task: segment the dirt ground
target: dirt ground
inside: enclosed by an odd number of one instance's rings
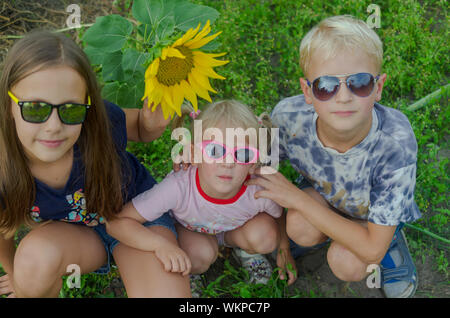
[[[66,21],[69,15],[65,10],[72,0],[42,0],[38,2],[23,0],[0,0],[0,61],[4,59],[8,48],[15,42],[14,36],[21,35],[35,28],[61,29],[66,27]],[[380,289],[369,289],[364,281],[356,283],[347,283],[339,281],[332,273],[326,261],[326,247],[297,259],[297,267],[299,271],[299,277],[290,290],[311,291],[318,297],[358,297],[379,298],[384,296]],[[436,257],[424,255],[420,260],[415,260],[419,279],[419,285],[415,297],[450,297],[450,287],[448,277],[437,270]],[[81,12],[81,24],[93,23],[96,17],[113,13],[121,13],[112,9],[112,0],[85,0],[76,2],[80,4]],[[207,280],[212,281],[220,275],[223,269],[223,258],[219,258],[206,274]],[[124,289],[120,279],[114,279],[112,288],[119,293]],[[76,31],[67,31],[75,36],[72,37],[76,40]]]

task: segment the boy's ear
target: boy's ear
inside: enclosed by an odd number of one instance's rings
[[[312,104],[313,99],[312,98],[312,92],[310,88],[307,83],[307,79],[305,78],[300,78],[300,82],[301,88],[304,94],[305,100],[307,104]]]
[[[377,102],[381,100],[382,92],[384,85],[385,82],[387,78],[387,74],[385,73],[383,74],[381,74],[376,84],[376,94],[375,99]]]

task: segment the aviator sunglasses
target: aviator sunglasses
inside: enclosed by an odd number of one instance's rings
[[[67,103],[55,105],[40,101],[21,101],[8,90],[8,94],[14,102],[18,104],[21,110],[21,115],[24,121],[31,123],[42,123],[48,120],[54,108],[56,108],[61,122],[67,125],[77,125],[83,123],[86,117],[87,109],[89,109],[91,105],[90,97],[88,95],[88,104]]]
[[[198,147],[202,149],[203,154],[209,158],[215,161],[222,159],[229,153],[233,154],[234,161],[238,164],[246,165],[251,164],[256,162],[259,156],[259,152],[256,148],[250,147],[242,147],[228,148],[223,144],[214,141],[208,140],[209,141],[204,141],[198,144]]]
[[[338,91],[340,87],[341,82],[345,82],[350,91],[357,96],[362,97],[368,97],[373,91],[375,84],[378,81],[380,74],[375,77],[369,73],[355,73],[357,74],[345,75],[337,75],[333,76],[327,75],[318,77],[311,83],[307,79],[307,85],[312,88],[312,92],[317,99],[321,101],[326,101],[332,98]],[[338,79],[345,77],[345,79]]]

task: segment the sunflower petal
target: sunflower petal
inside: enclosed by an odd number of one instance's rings
[[[210,67],[207,67],[203,66],[201,67],[197,67],[197,71],[208,77],[218,79],[225,80],[226,78],[218,74]]]
[[[198,96],[210,102],[212,102],[207,90],[202,87],[195,79],[192,75],[192,73],[188,75],[188,81],[191,86]]]
[[[194,64],[196,63],[201,65],[203,66],[212,67],[224,65],[228,63],[230,62],[227,60],[218,60],[214,59],[214,56],[218,54],[212,54],[206,53],[199,51],[193,51],[193,54]]]
[[[199,72],[198,72],[197,68],[194,67],[191,71],[192,76],[199,85],[203,88],[210,91],[214,93],[217,93],[211,86],[209,82],[208,77]]]
[[[145,73],[145,79],[146,79],[152,76],[156,76],[157,72],[159,68],[160,58],[156,58],[150,65],[147,69]]]
[[[199,110],[198,109],[198,105],[197,96],[195,92],[192,88],[187,81],[184,80],[180,82],[180,88],[183,92],[186,99],[190,101],[195,111]]]
[[[192,39],[197,33],[201,25],[201,23],[200,22],[196,28],[196,29],[191,28],[179,39],[171,46],[173,47],[180,46],[184,44],[186,42]]]
[[[168,48],[167,51],[167,57],[175,57],[183,59],[187,58],[178,50],[179,49],[174,48]]]
[[[214,39],[223,32],[221,31],[213,35],[206,37],[202,39],[196,40],[194,39],[186,43],[185,46],[190,48],[191,49],[196,49],[201,47],[205,45]]]
[[[174,105],[177,111],[177,115],[178,113],[181,117],[181,106],[184,100],[184,92],[179,84],[176,84],[173,88],[173,99]]]

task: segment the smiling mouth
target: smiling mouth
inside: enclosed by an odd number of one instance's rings
[[[63,140],[38,140],[38,142],[47,147],[51,148],[55,148],[62,144],[65,141]]]

